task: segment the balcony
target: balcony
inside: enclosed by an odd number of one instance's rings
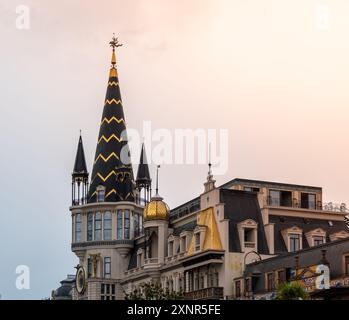
[[[265,201],[264,203],[268,206],[274,207],[289,208],[294,208],[304,210],[312,210],[328,212],[343,214],[349,213],[349,209],[347,207],[345,203],[322,202],[321,201],[313,202],[309,202],[307,206],[302,206],[300,201],[299,200],[294,198],[290,201],[287,203],[281,203],[279,198],[275,198],[270,196],[268,196]]]
[[[134,244],[134,240],[124,239],[122,240],[117,240],[103,241],[105,240],[99,241],[92,241],[78,242],[72,243],[71,247],[73,251],[76,250],[80,250],[85,249],[91,247],[127,247],[132,248]]]
[[[223,291],[223,287],[209,287],[211,288],[207,288],[193,291],[185,293],[185,299],[188,300],[207,300],[211,299],[216,300],[220,300],[224,298]]]
[[[144,260],[144,269],[155,268],[159,268],[160,266],[159,259],[157,258],[148,258]]]

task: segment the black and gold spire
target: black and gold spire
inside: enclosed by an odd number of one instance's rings
[[[149,168],[146,155],[145,146],[143,142],[141,153],[140,160],[137,173],[136,184],[137,189],[139,193],[138,203],[142,205],[146,205],[149,202],[151,194],[151,185],[152,181],[150,175]]]
[[[110,44],[112,48],[112,57],[107,90],[102,117],[94,162],[88,198],[89,203],[97,202],[97,190],[103,190],[103,197],[105,202],[129,201],[134,201],[133,190],[134,181],[132,167],[130,162],[125,164],[125,151],[128,147],[126,139],[126,128],[117,70],[116,65],[116,57],[115,48],[122,46],[114,36]]]
[[[80,134],[77,151],[75,160],[74,167],[72,174],[72,205],[82,205],[86,203],[86,199],[88,190],[88,182],[89,174],[87,169],[84,151],[82,137],[80,131]]]

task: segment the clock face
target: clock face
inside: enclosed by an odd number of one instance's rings
[[[81,266],[80,266],[77,271],[76,276],[76,288],[79,294],[83,294],[86,288],[86,277],[84,268]]]

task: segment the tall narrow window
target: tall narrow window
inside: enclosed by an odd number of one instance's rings
[[[200,233],[196,233],[195,236],[195,251],[200,251]]]
[[[345,256],[345,275],[348,276],[349,276],[349,256]]]
[[[88,214],[87,229],[87,241],[92,241],[93,239],[93,214],[91,213]]]
[[[274,206],[280,206],[280,191],[274,190],[270,190],[269,199],[269,205]]]
[[[168,251],[168,256],[170,257],[174,255],[173,249],[174,247],[174,242],[172,241],[169,242]]]
[[[129,210],[125,210],[124,217],[124,238],[126,239],[130,239],[130,212]]]
[[[137,237],[140,235],[139,228],[139,215],[138,213],[134,213],[134,236]]]
[[[143,233],[143,215],[140,215],[139,218],[139,234],[142,235]]]
[[[87,265],[87,273],[89,279],[92,275],[92,262],[91,258],[88,258]]]
[[[107,211],[104,215],[103,230],[103,239],[106,240],[111,240],[112,238],[112,216],[111,212]]]
[[[290,252],[294,252],[300,250],[300,235],[298,234],[290,234]]]
[[[110,278],[111,276],[111,258],[109,257],[105,257],[104,260],[104,277],[106,278]]]
[[[117,239],[123,239],[123,214],[122,210],[118,210],[117,213]]]
[[[186,251],[186,245],[187,247],[186,240],[186,236],[182,236],[180,242],[180,252],[183,253]]]
[[[273,273],[268,273],[267,276],[267,291],[273,291],[275,287],[274,286],[274,273],[272,272]]]
[[[81,214],[77,214],[75,217],[75,242],[80,242],[81,240],[81,227],[82,221]]]
[[[99,241],[101,240],[102,232],[102,216],[100,212],[97,212],[95,216],[95,225],[94,232],[95,230],[94,239],[95,241]]]
[[[242,297],[241,296],[241,283],[240,281],[236,281],[235,284],[235,294],[236,298]]]
[[[285,282],[286,282],[286,277],[285,270],[279,270],[277,273],[278,278],[277,280],[277,284],[280,285]]]

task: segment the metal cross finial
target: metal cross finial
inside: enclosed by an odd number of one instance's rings
[[[110,43],[110,45],[113,49],[114,50],[116,49],[114,48],[120,47],[124,44],[119,44],[118,38],[115,37],[115,32],[113,35],[112,41],[110,41],[109,45]]]

